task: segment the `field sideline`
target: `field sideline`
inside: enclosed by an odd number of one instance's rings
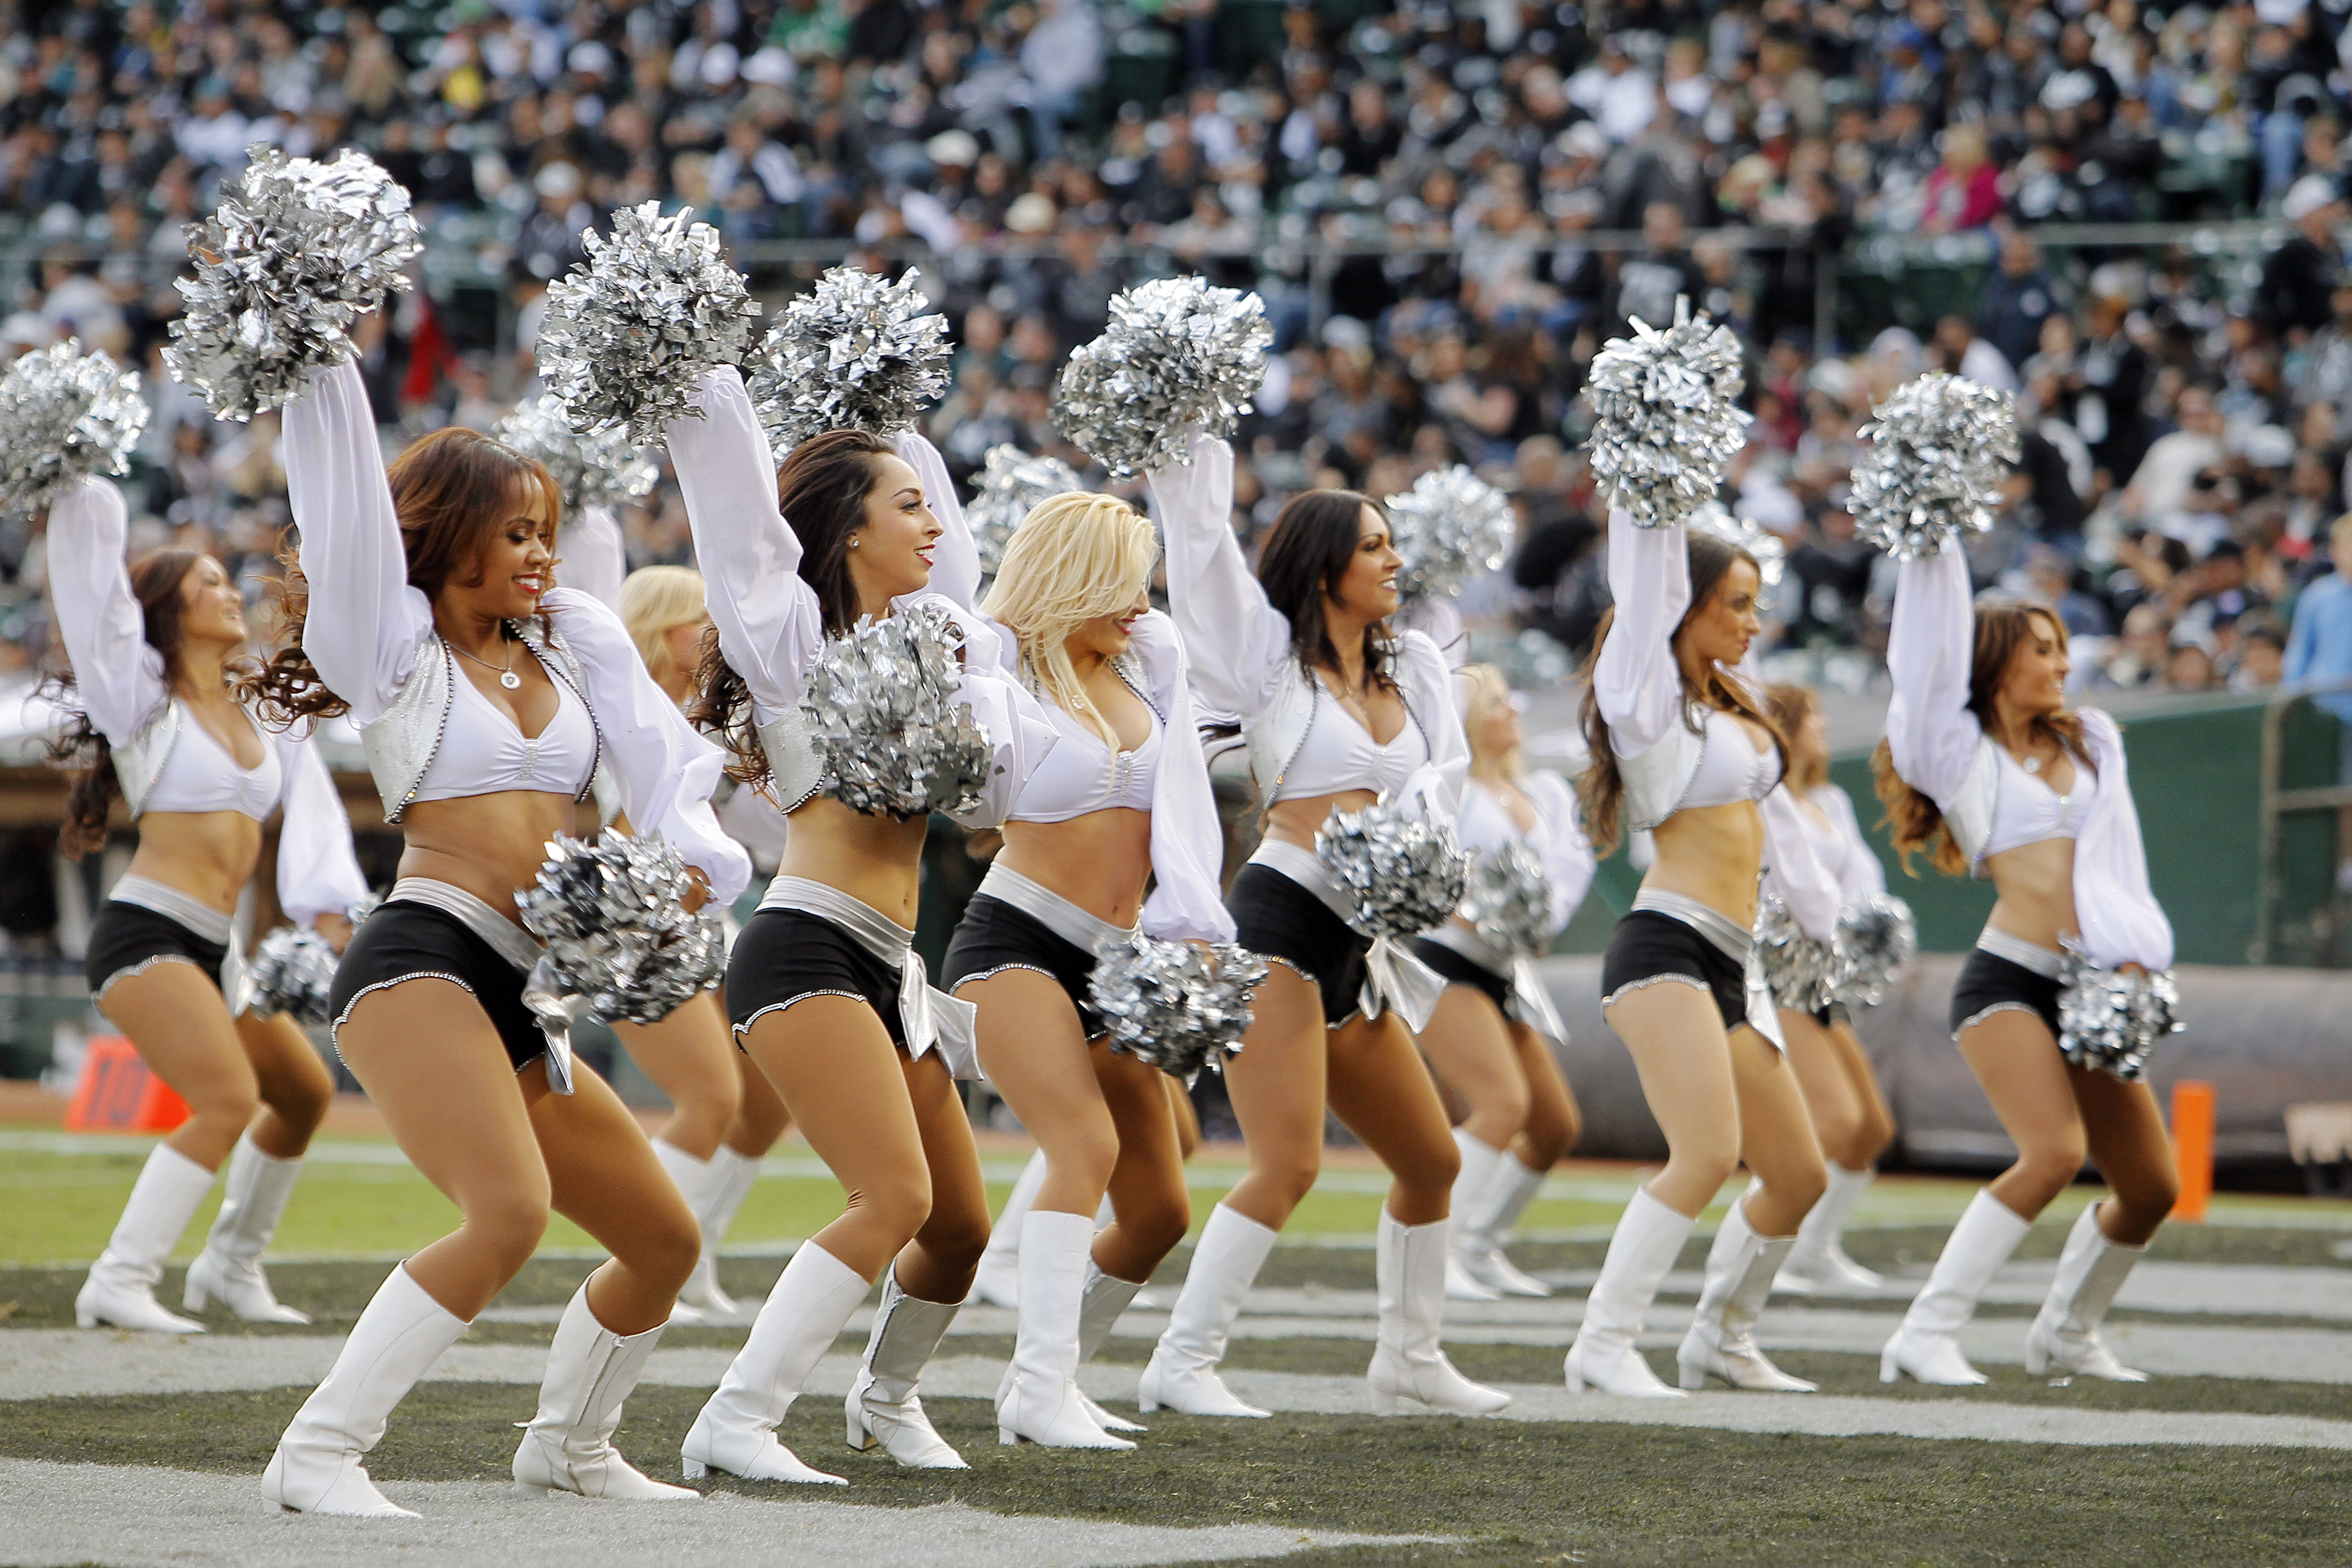
[[[2352,1205],[2224,1195],[2208,1225],[2169,1226],[2117,1304],[2112,1337],[2124,1359],[2158,1374],[2147,1385],[2046,1384],[2017,1364],[2024,1330],[2071,1218],[2098,1191],[2080,1185],[2044,1216],[1969,1332],[1986,1388],[1934,1392],[1878,1384],[1874,1353],[1974,1184],[1893,1177],[1865,1198],[1851,1249],[1901,1282],[1884,1301],[1773,1301],[1762,1337],[1784,1365],[1823,1384],[1818,1396],[1712,1394],[1663,1407],[1565,1395],[1558,1367],[1610,1226],[1643,1173],[1623,1164],[1564,1167],[1530,1213],[1521,1261],[1562,1289],[1552,1301],[1451,1305],[1448,1350],[1468,1374],[1511,1388],[1515,1406],[1499,1420],[1370,1416],[1362,1395],[1374,1307],[1369,1237],[1385,1179],[1360,1155],[1338,1153],[1253,1293],[1229,1361],[1236,1391],[1277,1413],[1265,1423],[1154,1415],[1136,1454],[1096,1457],[998,1447],[985,1399],[1011,1347],[1011,1313],[967,1308],[925,1382],[926,1403],[972,1470],[918,1475],[841,1447],[839,1409],[866,1329],[854,1321],[782,1431],[800,1454],[853,1483],[811,1492],[725,1481],[688,1510],[518,1499],[504,1480],[515,1421],[528,1416],[554,1314],[595,1256],[567,1225],[402,1408],[372,1465],[388,1492],[429,1518],[395,1526],[265,1516],[254,1482],[280,1428],[394,1257],[446,1230],[455,1215],[381,1137],[344,1131],[321,1139],[278,1238],[278,1294],[320,1319],[312,1329],[254,1329],[225,1320],[184,1342],[73,1329],[70,1297],[121,1204],[148,1142],[0,1127],[0,1563],[148,1564],[547,1563],[1116,1563],[1285,1560],[1300,1563],[2330,1563],[2352,1560]],[[794,1241],[837,1213],[838,1188],[796,1142],[772,1156],[722,1261],[729,1289],[756,1298]],[[648,1472],[676,1480],[677,1444],[743,1330],[672,1331],[629,1406],[618,1441]],[[1087,1377],[1090,1393],[1132,1415],[1133,1384],[1189,1254],[1181,1250],[1160,1273],[1161,1307],[1130,1310]],[[1696,1293],[1704,1241],[1695,1238],[1662,1297],[1643,1345],[1664,1373]],[[1196,1216],[1241,1173],[1236,1151],[1213,1146],[1192,1168]],[[984,1160],[999,1204],[1025,1151],[992,1140]]]

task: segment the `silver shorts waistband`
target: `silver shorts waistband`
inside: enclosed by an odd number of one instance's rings
[[[1354,905],[1317,854],[1283,840],[1263,838],[1246,863],[1264,866],[1282,875],[1317,897],[1337,917],[1352,927]]]
[[[1975,945],[1979,949],[2014,963],[2045,978],[2056,980],[2062,973],[2063,953],[1988,926],[1980,933]]]
[[[464,889],[433,879],[409,877],[397,879],[386,900],[386,904],[406,902],[436,909],[457,919],[518,970],[529,974],[544,951],[541,943],[524,928]]]
[[[1104,942],[1124,942],[1135,935],[1135,928],[1122,928],[1087,910],[1027,877],[1005,866],[1001,858],[992,861],[976,892],[1007,902],[1039,921],[1057,936],[1087,953],[1094,953]]]
[[[210,942],[227,946],[233,934],[233,915],[206,905],[185,891],[152,879],[127,874],[119,879],[108,894],[109,900],[133,905],[161,914]]]
[[[1644,887],[1636,893],[1631,910],[1658,913],[1692,927],[1737,964],[1745,965],[1753,945],[1753,935],[1720,911],[1693,898]]]

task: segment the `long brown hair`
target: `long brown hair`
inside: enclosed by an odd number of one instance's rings
[[[74,767],[59,847],[71,859],[104,847],[112,804],[121,795],[121,782],[113,764],[110,742],[78,704],[71,670],[59,666],[42,683],[41,691],[72,713],[63,732],[47,744],[49,761]],[[142,613],[143,641],[162,655],[166,689],[174,692],[185,674],[182,665],[184,589],[188,575],[205,556],[200,552],[163,548],[145,554],[131,564],[127,576]]]
[[[865,524],[865,506],[877,481],[879,458],[897,452],[891,442],[866,431],[845,429],[825,432],[803,441],[786,458],[777,475],[779,507],[803,551],[796,574],[814,590],[827,637],[845,636],[857,621],[857,596],[848,568],[850,541]],[[719,737],[732,756],[729,773],[739,781],[756,789],[770,777],[770,766],[758,735],[748,686],[725,658],[715,637],[706,638],[697,681],[699,693],[689,710],[694,722]]]
[[[1303,492],[1285,505],[1262,547],[1256,574],[1272,606],[1285,616],[1292,632],[1292,653],[1304,671],[1339,668],[1339,657],[1325,623],[1324,598],[1335,595],[1361,543],[1361,514],[1368,506],[1385,521],[1386,510],[1370,497],[1350,490],[1323,489]],[[1398,641],[1383,620],[1364,628],[1362,654],[1366,688],[1394,689],[1390,668]]]
[[[1976,609],[1968,707],[1986,734],[1994,732],[1996,694],[2018,649],[2035,635],[2035,621],[2042,622],[2062,649],[2068,641],[2063,621],[2046,607],[2011,602],[1982,605]],[[1871,757],[1875,791],[1888,816],[1895,847],[1907,874],[1916,875],[1909,863],[1913,852],[1925,853],[1933,868],[1948,875],[1966,875],[1970,866],[1935,801],[1898,776],[1888,741],[1882,740]],[[2032,737],[2062,746],[2082,766],[2096,771],[2079,716],[2064,710],[2034,716],[2027,725]]]
[[[1776,724],[1790,742],[1788,785],[1794,794],[1807,794],[1828,782],[1828,758],[1825,752],[1809,755],[1801,754],[1796,744],[1805,724],[1820,710],[1817,695],[1810,687],[1790,683],[1776,683],[1766,686],[1766,702]]]
[[[551,539],[562,510],[561,490],[545,465],[470,428],[447,427],[421,437],[389,466],[387,479],[402,535],[407,583],[432,600],[452,580],[478,581],[480,554],[487,538],[519,502],[540,516]],[[276,723],[346,712],[349,702],[325,687],[300,644],[308,614],[308,585],[290,543],[280,552],[282,573],[277,591],[280,647],[257,671],[240,682],[240,693]]]
[[[1623,784],[1606,721],[1601,713],[1592,678],[1613,624],[1614,606],[1601,617],[1583,673],[1586,685],[1580,720],[1591,759],[1580,783],[1587,835],[1598,853],[1604,856],[1614,850],[1622,828]],[[1692,718],[1691,705],[1730,712],[1760,725],[1774,742],[1784,775],[1788,765],[1788,743],[1780,728],[1738,679],[1731,679],[1718,667],[1709,668],[1696,690],[1685,688],[1684,721],[1697,731],[1705,721]],[[1668,641],[1679,638],[1691,616],[1708,605],[1734,563],[1744,562],[1761,572],[1751,553],[1710,534],[1691,530],[1686,536],[1690,604]]]

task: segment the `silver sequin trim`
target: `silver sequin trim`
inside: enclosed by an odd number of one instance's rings
[[[1714,989],[1707,982],[1687,974],[1673,972],[1664,972],[1631,982],[1601,998],[1601,1006],[1604,1014],[1626,994],[1660,984],[1672,983],[1686,984],[1711,995]]]
[[[819,989],[798,994],[782,1001],[761,1007],[743,1022],[733,1026],[733,1035],[739,1042],[751,1026],[770,1014],[783,1011],[802,1001],[820,996],[835,996],[863,1002],[872,1006],[872,999],[859,992],[836,989]]]
[[[1995,1015],[2005,1012],[2017,1012],[2030,1015],[2046,1026],[2046,1022],[2040,1011],[2029,1004],[2014,1001],[2003,1001],[1992,1005],[1965,1018],[1951,1037],[1956,1045],[1962,1034]]]
[[[360,1002],[374,992],[419,978],[434,978],[447,981],[457,985],[470,996],[478,998],[471,986],[457,975],[443,972],[420,971],[372,984],[357,993],[331,1026],[331,1042],[340,1058],[339,1032]]]
[[[158,964],[167,963],[184,963],[196,968],[209,979],[213,978],[197,961],[184,954],[165,953],[154,955],[118,970],[110,974],[94,994],[92,999],[94,1005],[102,1010],[107,994],[119,981],[142,975]]]
[[[1034,973],[1059,983],[1059,977],[1045,967],[1031,963],[1015,962],[1000,964],[992,968],[965,975],[955,981],[956,994],[960,994],[961,986],[992,978],[1007,972],[1017,971]]]

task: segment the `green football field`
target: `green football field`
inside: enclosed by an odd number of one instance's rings
[[[13,1128],[0,1142],[0,1563],[1108,1563],[1286,1560],[1304,1563],[2346,1563],[2352,1548],[2352,1205],[2225,1195],[2206,1225],[2168,1226],[2117,1304],[2110,1338],[2149,1384],[2053,1385],[2019,1365],[2023,1331],[2085,1185],[2052,1209],[1990,1295],[1967,1340],[1986,1387],[1933,1391],[1878,1384],[1875,1354],[1973,1185],[1894,1177],[1864,1198],[1851,1250],[1895,1281],[1878,1300],[1773,1300],[1762,1336],[1781,1364],[1822,1384],[1816,1395],[1706,1394],[1668,1405],[1566,1395],[1559,1366],[1609,1226],[1642,1173],[1631,1167],[1572,1166],[1552,1177],[1514,1255],[1559,1288],[1550,1300],[1448,1305],[1448,1351],[1464,1371],[1514,1394],[1502,1418],[1375,1417],[1364,1395],[1375,1283],[1369,1237],[1385,1179],[1356,1160],[1335,1161],[1258,1281],[1227,1360],[1235,1390],[1276,1413],[1265,1422],[1152,1415],[1134,1454],[1068,1454],[998,1446],[986,1400],[1012,1345],[1012,1313],[969,1306],[925,1379],[927,1407],[973,1468],[951,1474],[909,1472],[842,1447],[840,1405],[864,1340],[863,1314],[836,1344],[780,1432],[802,1457],[849,1479],[844,1489],[718,1482],[690,1509],[517,1499],[504,1476],[556,1312],[594,1258],[583,1237],[559,1222],[534,1262],[400,1408],[371,1466],[388,1493],[427,1516],[395,1525],[267,1517],[254,1483],[278,1434],[393,1258],[449,1228],[455,1212],[379,1138],[322,1139],[282,1227],[271,1273],[282,1298],[315,1314],[310,1329],[254,1329],[215,1316],[208,1335],[183,1340],[73,1329],[70,1299],[128,1191],[147,1143]],[[677,1480],[677,1444],[745,1331],[672,1329],[629,1406],[617,1441],[648,1473]],[[793,1244],[836,1213],[840,1191],[795,1142],[773,1156],[729,1240],[725,1283],[755,1302]],[[1124,1414],[1188,1254],[1180,1249],[1086,1375],[1088,1391]],[[1695,1237],[1654,1313],[1644,1351],[1668,1375],[1705,1246]],[[1214,1148],[1192,1168],[1196,1216],[1240,1171],[1233,1154]],[[1011,1151],[986,1159],[997,1203],[1021,1164]]]

